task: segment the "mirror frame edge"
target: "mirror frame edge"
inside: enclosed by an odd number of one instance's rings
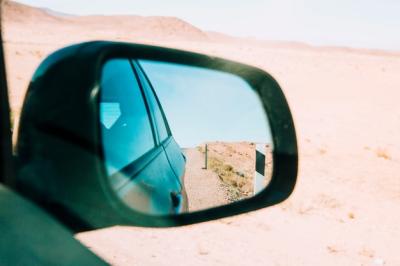
[[[105,193],[117,209],[122,218],[117,221],[123,225],[132,225],[148,227],[166,227],[198,223],[240,214],[271,206],[279,203],[288,198],[293,191],[296,181],[298,163],[297,140],[292,116],[286,99],[278,83],[271,75],[260,69],[236,62],[211,56],[179,50],[161,47],[138,44],[122,43],[103,41],[97,41],[78,44],[73,61],[85,64],[89,73],[88,78],[94,79],[87,84],[92,84],[87,94],[92,97],[86,102],[92,106],[88,109],[93,111],[92,117],[98,117],[98,103],[99,99],[98,90],[98,82],[103,63],[110,58],[128,58],[156,60],[214,69],[239,75],[251,85],[259,95],[269,121],[274,145],[273,156],[274,163],[271,183],[258,194],[251,198],[225,205],[183,214],[164,216],[152,216],[136,212],[123,205],[114,198],[113,193],[104,182],[105,178],[97,177]],[[99,174],[105,174],[102,153],[100,145],[100,122],[97,120],[97,128],[92,133],[96,140],[92,147],[100,158],[97,168]],[[93,224],[93,228],[100,228],[115,225],[115,223],[101,222]]]

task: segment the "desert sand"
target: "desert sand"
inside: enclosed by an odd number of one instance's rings
[[[236,200],[252,196],[254,193],[254,176],[256,169],[256,147],[255,143],[243,141],[241,142],[232,142],[216,141],[208,143],[208,153],[210,168],[217,172],[222,180],[227,184],[235,187],[239,189],[239,194]],[[266,144],[263,151],[265,155],[264,168],[264,175],[265,179],[262,186],[266,187],[269,183],[272,175],[273,162],[272,157],[272,148],[270,145]],[[221,169],[221,164],[224,169]],[[204,150],[203,146],[201,150]]]
[[[114,265],[239,265],[400,265],[400,143],[399,139],[400,123],[400,53],[332,47],[314,47],[303,44],[240,39],[214,33],[205,32],[177,18],[128,16],[112,17],[93,16],[89,17],[53,16],[45,11],[8,2],[3,7],[3,28],[8,79],[14,118],[18,117],[27,85],[36,67],[49,53],[68,44],[87,40],[102,39],[154,44],[210,54],[257,66],[271,73],[278,81],[288,99],[296,126],[300,152],[298,182],[293,195],[285,202],[273,207],[234,217],[178,228],[156,229],[118,226],[90,232],[80,233],[76,237],[97,254]]]
[[[186,161],[184,183],[188,197],[189,203],[189,211],[199,210],[219,206],[251,197],[254,195],[254,183],[256,167],[256,151],[255,143],[247,142],[232,142],[216,141],[202,144],[194,148],[185,148],[184,153],[186,157]],[[272,173],[272,150],[270,145],[265,145],[265,153],[264,179],[260,189],[265,187],[269,184]],[[204,151],[207,144],[207,153]],[[205,158],[207,155],[207,162]]]
[[[202,153],[195,148],[185,150],[185,155],[187,159],[186,164],[185,182],[184,185],[187,193],[189,204],[189,211],[201,210],[230,203],[229,196],[229,192],[226,186],[215,172],[211,169],[205,169],[204,156]]]

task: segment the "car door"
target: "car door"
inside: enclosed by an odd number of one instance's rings
[[[177,212],[177,203],[174,195],[180,192],[181,186],[177,180],[164,149],[158,138],[159,133],[155,124],[151,109],[146,98],[142,87],[128,59],[114,59],[106,63],[103,69],[101,80],[100,114],[104,160],[107,173],[115,191],[127,205],[134,206],[136,210],[151,214],[171,214]]]
[[[149,103],[157,130],[158,140],[163,147],[171,167],[181,187],[179,193],[174,195],[176,201],[180,203],[182,210],[187,209],[188,201],[184,185],[185,167],[186,163],[185,158],[180,147],[172,135],[167,118],[151,83],[138,61],[134,60],[133,63],[134,67],[138,74],[139,79],[142,84],[147,99]]]

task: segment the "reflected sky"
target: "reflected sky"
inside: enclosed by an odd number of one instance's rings
[[[249,85],[241,78],[234,75],[218,71],[188,66],[145,60],[139,60],[141,65],[149,78],[158,96],[167,118],[174,138],[182,148],[193,147],[208,141],[220,141],[231,142],[246,141],[264,143],[271,143],[270,130],[264,110],[257,95]]]

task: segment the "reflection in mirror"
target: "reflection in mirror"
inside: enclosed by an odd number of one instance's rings
[[[118,196],[129,206],[137,211],[153,215],[173,214],[210,208],[227,204],[253,196],[268,185],[272,172],[272,141],[267,117],[257,94],[243,78],[232,74],[204,68],[155,61],[124,59],[112,59],[105,63],[101,74],[100,121],[105,169],[111,185]]]

